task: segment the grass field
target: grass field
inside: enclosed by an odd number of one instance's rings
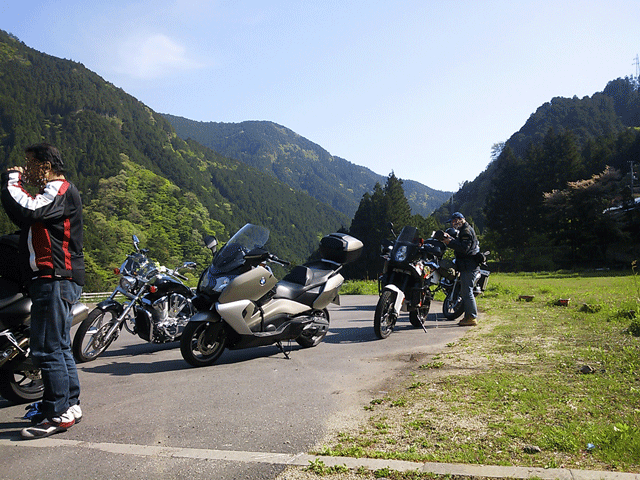
[[[529,274],[492,274],[488,290],[477,301],[482,314],[479,325],[473,328],[457,343],[448,345],[442,354],[423,360],[414,366],[398,388],[381,398],[372,398],[364,413],[365,420],[356,428],[338,432],[315,454],[425,461],[640,472],[640,278],[632,271],[624,274],[608,272]],[[383,472],[352,472],[353,478],[424,478],[413,473]],[[377,285],[352,282],[341,292],[377,293]],[[307,470],[319,475],[339,474],[316,464]]]

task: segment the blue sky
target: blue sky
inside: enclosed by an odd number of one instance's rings
[[[99,2],[72,0],[31,1],[0,0],[0,28],[13,34],[29,46],[47,54],[79,62],[160,113],[168,113],[200,121],[233,122],[268,119],[289,128],[338,156],[386,176],[393,170],[398,177],[415,180],[439,190],[456,190],[464,181],[472,181],[490,162],[492,146],[511,137],[539,106],[557,96],[582,98],[603,90],[610,80],[637,74],[634,60],[640,51],[639,2],[627,0],[587,1],[471,1],[271,0],[152,0]]]

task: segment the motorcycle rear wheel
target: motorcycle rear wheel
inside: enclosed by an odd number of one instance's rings
[[[94,308],[80,325],[75,334],[72,347],[73,353],[77,363],[82,363],[92,361],[99,357],[110,345],[117,336],[117,333],[106,339],[104,337],[108,330],[112,327],[118,316],[118,312],[114,309],[109,309],[103,310],[98,308]]]
[[[374,316],[374,329],[376,336],[380,339],[385,339],[391,334],[394,328],[396,319],[395,315],[393,313],[393,307],[395,294],[388,290],[384,290],[377,304]]]
[[[445,317],[449,320],[454,320],[461,316],[464,312],[464,304],[460,290],[460,285],[458,284],[455,288],[452,294],[448,294],[443,302],[443,313]]]
[[[37,369],[32,371],[16,371],[0,370],[0,396],[11,402],[18,404],[36,401],[42,398],[44,389],[40,371],[41,370]]]
[[[212,365],[222,354],[226,346],[227,337],[223,325],[218,323],[202,322],[189,322],[186,326],[182,334],[180,341],[180,347],[181,353],[185,361],[195,367],[200,367]],[[216,329],[216,332],[209,331],[209,329]]]

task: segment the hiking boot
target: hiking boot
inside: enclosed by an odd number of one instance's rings
[[[477,321],[475,318],[466,316],[457,324],[460,326],[475,326],[477,325]]]
[[[75,422],[73,414],[68,411],[59,416],[51,419],[46,419],[34,426],[24,428],[21,432],[22,439],[31,439],[47,437],[56,433],[63,432],[74,425]]]
[[[83,417],[83,414],[79,404],[77,404],[70,407],[69,408],[67,412],[73,415],[75,423],[76,424],[80,423]]]

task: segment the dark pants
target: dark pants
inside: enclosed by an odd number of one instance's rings
[[[30,346],[34,364],[41,369],[44,388],[42,411],[49,418],[61,415],[71,406],[79,403],[80,388],[76,366],[72,353],[70,331],[72,323],[72,305],[79,300],[82,288],[71,280],[38,279],[29,286],[29,293],[32,300]]]

